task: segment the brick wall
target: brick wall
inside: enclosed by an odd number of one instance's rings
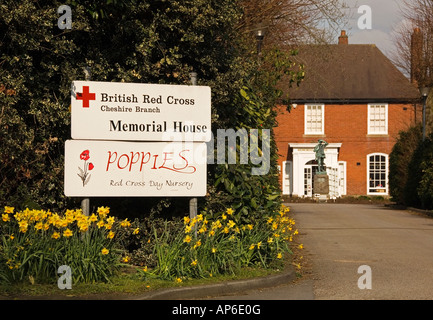
[[[325,134],[316,136],[304,135],[304,105],[299,105],[288,113],[283,105],[279,107],[277,116],[278,126],[275,130],[275,136],[280,157],[279,166],[283,161],[291,160],[291,152],[288,147],[288,143],[317,143],[317,139],[323,139],[330,143],[342,143],[339,153],[339,161],[346,161],[347,189],[347,195],[363,195],[367,193],[367,155],[376,152],[385,153],[389,155],[400,130],[405,130],[416,121],[421,123],[422,115],[421,106],[417,106],[415,116],[415,107],[411,104],[388,104],[388,135],[371,136],[367,134],[368,104],[351,105],[325,105]]]

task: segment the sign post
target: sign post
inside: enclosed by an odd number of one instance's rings
[[[90,199],[88,198],[84,198],[81,202],[81,207],[82,211],[85,216],[89,216],[90,214]],[[85,79],[87,81],[89,81],[91,80],[91,70],[89,66],[84,67]]]
[[[191,198],[190,201],[189,205],[190,217],[191,220],[197,217],[198,209],[197,198]],[[197,73],[195,72],[191,72],[190,75],[190,80],[193,86],[196,86],[197,84]],[[197,224],[194,224],[194,228],[195,236],[197,235]]]

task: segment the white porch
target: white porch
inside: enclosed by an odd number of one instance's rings
[[[292,160],[283,162],[282,169],[282,187],[283,195],[287,195],[303,197],[313,197],[313,176],[317,168],[317,164],[315,160],[315,154],[313,150],[317,143],[289,143],[289,150],[292,149]],[[346,194],[346,162],[337,160],[342,143],[329,143],[325,149],[325,160],[326,170],[329,177],[329,198],[336,198]]]

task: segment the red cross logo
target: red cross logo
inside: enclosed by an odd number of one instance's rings
[[[96,100],[95,93],[90,93],[89,90],[89,86],[83,86],[83,92],[81,93],[77,93],[76,95],[76,99],[78,100],[82,100],[83,102],[83,108],[89,108],[89,101],[92,100]]]

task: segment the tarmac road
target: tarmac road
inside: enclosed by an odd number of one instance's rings
[[[214,299],[237,300],[303,300],[316,299],[321,300],[334,299],[363,300],[367,299],[400,300],[433,299],[433,219],[410,211],[396,210],[383,206],[373,205],[314,203],[290,203],[290,207],[300,233],[298,241],[304,244],[304,277],[292,283],[284,283],[279,286],[267,289],[250,291],[239,295],[219,297]]]

